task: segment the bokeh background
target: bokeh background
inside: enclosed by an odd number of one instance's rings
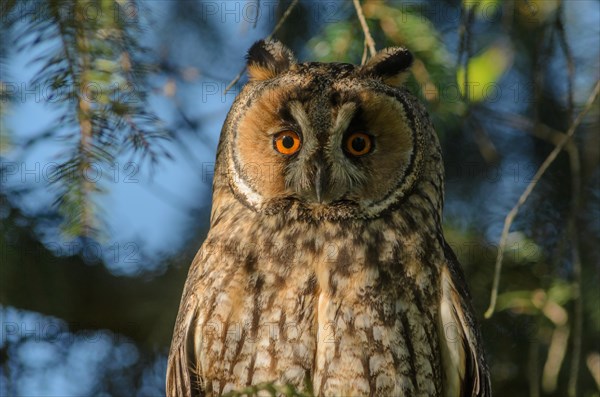
[[[246,79],[243,72],[245,52],[254,41],[272,35],[293,49],[299,59],[360,63],[365,50],[363,33],[352,1],[283,1],[67,0],[2,1],[0,56],[0,326],[0,396],[161,396],[172,328],[189,263],[208,229],[212,172],[220,128],[230,105]],[[365,1],[360,2],[377,47],[405,46],[417,57],[407,86],[428,106],[441,140],[446,164],[445,231],[466,271],[488,353],[495,396],[600,396],[600,113],[597,99],[579,119],[600,77],[600,4],[597,0]],[[484,320],[489,303],[499,242],[505,218],[552,150],[560,143],[576,120],[574,136],[540,179],[516,217],[508,235],[494,314]]]

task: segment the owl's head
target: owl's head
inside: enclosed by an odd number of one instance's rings
[[[422,178],[425,159],[440,153],[437,139],[422,107],[401,85],[413,60],[412,55],[404,48],[388,48],[381,51],[363,66],[341,63],[297,63],[291,51],[276,41],[259,41],[248,51],[247,62],[249,81],[236,100],[224,125],[219,156],[225,157],[228,184],[237,198],[255,211],[267,213],[292,212],[320,218],[374,217],[399,204]]]

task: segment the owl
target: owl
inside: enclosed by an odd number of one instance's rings
[[[246,58],[249,80],[235,100],[223,126],[216,158],[210,230],[189,271],[176,322],[167,368],[167,396],[214,396],[267,382],[275,386],[287,385],[315,396],[404,396],[491,397],[489,374],[462,269],[442,232],[443,166],[438,138],[423,106],[402,85],[414,57],[404,48],[385,48],[361,66],[343,63],[297,62],[291,51],[278,41],[259,41],[251,47]]]

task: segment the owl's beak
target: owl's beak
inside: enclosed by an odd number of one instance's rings
[[[323,197],[324,199],[323,190],[325,187],[327,182],[326,173],[321,165],[317,165],[316,171],[314,175],[314,186],[316,198],[319,203],[323,203]]]
[[[315,186],[315,193],[317,197],[317,201],[320,203],[323,203],[323,179],[322,175],[324,174],[322,169],[320,165],[317,166],[317,170],[315,173],[315,178],[314,182]]]

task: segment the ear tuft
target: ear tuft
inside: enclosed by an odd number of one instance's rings
[[[296,62],[295,58],[292,52],[280,42],[275,40],[264,41],[260,40],[253,45],[249,50],[247,56],[247,68],[250,81],[259,81],[273,78],[290,69]]]
[[[368,76],[382,79],[384,83],[394,86],[399,86],[405,81],[408,76],[409,69],[413,62],[413,56],[407,49],[399,47],[389,47],[380,51],[361,68],[359,73],[364,76]]]

